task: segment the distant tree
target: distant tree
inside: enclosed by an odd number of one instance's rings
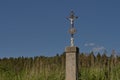
[[[79,54],[79,62],[78,60],[79,64],[79,67],[86,67],[90,65],[87,63],[89,63],[87,59],[87,55],[83,54],[85,53],[80,53],[82,54]]]
[[[101,66],[101,55],[98,51],[98,53],[96,57],[96,64],[97,66]]]
[[[62,69],[65,69],[65,67],[66,61],[65,63],[66,59],[66,53],[64,51],[61,55],[61,61]]]
[[[101,63],[103,64],[103,68],[104,67],[108,65],[108,59],[105,53],[103,53],[101,59]]]
[[[95,63],[95,58],[93,50],[89,55],[88,57],[89,63],[90,66],[93,67]]]
[[[111,65],[115,66],[117,61],[116,52],[113,48],[112,53],[110,57],[110,61]]]

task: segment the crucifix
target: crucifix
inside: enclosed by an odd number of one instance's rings
[[[79,17],[75,16],[73,11],[72,10],[68,19],[70,20],[70,22],[71,26],[69,32],[71,35],[71,40],[70,38],[71,43],[71,47],[75,46],[74,45],[74,34],[76,33],[76,29],[74,27],[74,20],[78,18]]]

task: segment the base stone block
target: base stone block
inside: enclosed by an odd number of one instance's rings
[[[66,80],[78,80],[78,60],[79,48],[77,47],[66,47],[65,51],[66,53]]]

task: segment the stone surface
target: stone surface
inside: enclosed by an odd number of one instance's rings
[[[66,80],[78,80],[78,58],[79,48],[75,47],[66,47],[65,51],[66,53]]]
[[[65,50],[66,53],[70,53],[68,52],[72,53],[70,52],[79,53],[79,48],[77,47],[66,47]]]

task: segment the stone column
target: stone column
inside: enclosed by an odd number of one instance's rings
[[[66,53],[66,79],[64,80],[78,80],[78,60],[79,48],[77,47],[66,47],[65,51]]]

